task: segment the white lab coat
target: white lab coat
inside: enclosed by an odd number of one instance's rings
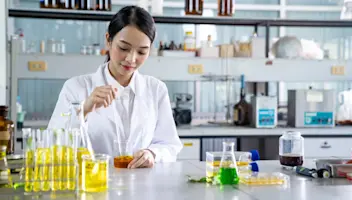
[[[176,156],[182,148],[182,144],[179,138],[173,118],[167,87],[163,82],[153,77],[141,74],[135,70],[135,95],[130,127],[129,141],[133,141],[135,144],[134,152],[140,149],[149,149],[155,153],[155,162],[171,162],[176,160]],[[67,121],[61,114],[69,111],[71,102],[84,102],[96,87],[106,85],[107,81],[104,75],[104,70],[107,65],[106,63],[98,68],[97,73],[74,77],[66,81],[59,96],[59,98],[48,126],[48,128],[64,128]],[[97,153],[109,154],[111,156],[115,155],[114,139],[116,139],[116,134],[120,134],[117,130],[123,130],[121,119],[116,111],[114,115],[113,106],[99,108],[88,114],[86,122],[93,149]],[[136,142],[136,138],[141,138],[137,141]],[[116,114],[118,115],[115,119]]]

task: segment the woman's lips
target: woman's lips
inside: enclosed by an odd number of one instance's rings
[[[124,69],[128,71],[133,70],[135,68],[131,66],[123,66]]]

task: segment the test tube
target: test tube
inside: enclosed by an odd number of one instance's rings
[[[76,188],[76,175],[77,170],[76,163],[77,149],[78,145],[78,141],[80,134],[80,130],[78,129],[74,129],[70,130],[66,130],[67,134],[68,134],[67,143],[67,189],[70,190],[75,190]]]
[[[25,169],[25,189],[24,187],[25,192],[32,192],[33,190],[34,170],[33,172],[34,162],[35,142],[34,143],[35,134],[34,130],[33,130],[29,128],[25,128],[23,129],[22,129],[24,144],[24,149]]]
[[[36,145],[34,165],[34,177],[33,190],[34,192],[45,191],[49,191],[50,189],[49,177],[50,161],[50,155],[49,142],[50,142],[49,138],[49,134],[46,130],[42,130],[44,131],[38,129],[38,130],[35,131],[35,145]]]
[[[51,156],[52,168],[51,173],[52,187],[52,191],[56,191],[65,189],[66,187],[66,183],[63,179],[65,178],[65,170],[68,166],[64,166],[65,160],[66,149],[65,148],[65,131],[61,129],[55,129],[57,130],[53,130],[53,144],[51,148]]]

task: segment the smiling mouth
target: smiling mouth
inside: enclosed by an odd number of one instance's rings
[[[122,66],[124,69],[130,71],[128,70],[133,70],[135,68],[131,66],[127,66],[123,65]]]

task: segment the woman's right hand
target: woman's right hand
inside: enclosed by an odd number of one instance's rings
[[[109,106],[113,101],[116,97],[117,88],[113,88],[111,85],[108,85],[104,86],[96,87],[89,97],[86,100],[84,104],[84,117],[88,116],[86,115],[88,114],[94,110],[104,106],[105,108]]]

